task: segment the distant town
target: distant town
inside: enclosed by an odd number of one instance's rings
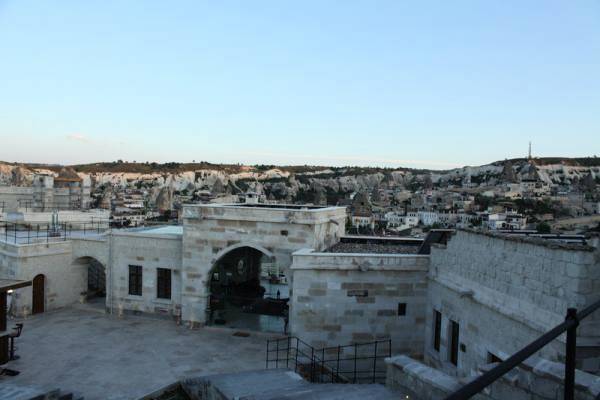
[[[126,162],[122,161],[66,167],[39,165],[0,164],[0,216],[3,221],[27,222],[27,216],[18,212],[84,211],[95,210],[71,218],[75,222],[103,222],[115,227],[133,227],[160,222],[178,222],[183,204],[238,203],[333,205],[347,207],[349,212],[346,226],[348,233],[422,237],[431,228],[472,228],[496,231],[525,231],[533,233],[583,233],[589,230],[598,230],[600,223],[600,159],[594,157],[578,159],[537,159],[530,156],[522,159],[499,161],[486,165],[443,171],[349,167],[344,168],[255,166],[169,163],[165,164]],[[70,220],[58,217],[63,223]]]

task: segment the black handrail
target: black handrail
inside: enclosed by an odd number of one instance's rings
[[[567,331],[565,370],[564,395],[564,400],[574,400],[574,389],[576,345],[576,330],[581,320],[600,308],[600,299],[585,308],[579,312],[574,308],[568,308],[565,321],[555,327],[529,344],[519,351],[501,363],[464,386],[444,399],[447,400],[466,400],[479,393],[488,386],[558,337],[563,333]]]
[[[58,241],[65,241],[72,237],[74,231],[84,235],[93,234],[99,234],[110,229],[110,224],[108,220],[100,220],[89,222],[63,222],[54,227],[47,223],[29,222],[31,223],[21,222],[16,222],[0,221],[0,240],[4,239],[4,241],[16,244],[31,244],[43,242]]]
[[[320,349],[316,349],[307,343],[296,337],[285,337],[267,341],[266,362],[267,369],[273,366],[277,368],[284,363],[289,368],[291,362],[295,372],[299,372],[312,382],[322,383],[326,382],[337,383],[384,382],[386,375],[385,366],[381,369],[376,368],[379,360],[382,365],[384,359],[391,356],[391,340],[382,340],[364,343],[359,343],[343,346],[325,347]],[[369,355],[359,355],[358,349],[366,346],[372,346],[373,350],[369,349]],[[346,349],[352,349],[352,354],[348,356],[343,355]],[[270,357],[272,353],[276,353],[274,357]],[[382,342],[388,346],[381,346]]]

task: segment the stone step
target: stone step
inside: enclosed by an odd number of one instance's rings
[[[313,384],[304,390],[299,390],[295,393],[283,394],[283,395],[275,393],[270,397],[261,397],[261,400],[298,400],[302,399],[311,400],[363,400],[367,399],[374,400],[395,400],[401,398],[398,393],[395,393],[387,389],[382,385],[376,384]]]
[[[0,400],[29,400],[39,398],[44,399],[44,397],[48,392],[35,387],[29,386],[17,385],[3,382],[0,386]]]
[[[49,391],[33,386],[19,385],[8,383],[0,383],[0,400],[75,400],[72,394],[66,394],[57,389]]]
[[[285,369],[274,369],[270,370],[249,371],[240,373],[215,375],[204,378],[206,391],[219,395],[224,399],[262,398],[257,396],[269,395],[274,392],[284,393],[293,392],[294,390],[301,389],[309,385],[309,383],[305,381],[297,374],[292,371]]]
[[[20,385],[1,382],[0,385],[0,400],[83,400],[84,397],[76,396],[72,393],[63,393],[58,389],[50,390],[39,388],[34,386]]]
[[[290,370],[284,369],[271,369],[209,376],[188,382],[188,389],[195,384],[193,392],[198,393],[200,398],[205,398],[219,400],[231,400],[235,399],[244,400],[298,400],[302,399],[315,400],[363,400],[367,399],[380,400],[389,400],[403,398],[400,393],[393,392],[378,384],[315,384],[305,381],[301,376]]]

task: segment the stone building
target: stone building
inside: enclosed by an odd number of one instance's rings
[[[429,278],[425,361],[451,375],[466,376],[479,366],[497,359],[504,359],[564,320],[566,309],[570,307],[581,308],[597,299],[600,294],[600,274],[598,249],[586,245],[558,243],[547,240],[462,230],[443,248],[433,246]],[[600,371],[600,314],[583,322],[579,329],[578,347],[579,365],[585,370]],[[564,338],[543,349],[539,355],[551,361],[564,361]]]
[[[41,211],[89,209],[91,197],[91,182],[89,178],[81,178],[71,169],[63,168],[57,176],[46,174],[35,174],[31,186],[0,186],[0,212],[21,211]]]
[[[352,226],[358,229],[364,228],[371,231],[375,228],[372,206],[367,192],[361,191],[356,193],[352,201],[350,209],[350,218]]]
[[[422,357],[425,328],[425,312],[427,297],[427,274],[429,263],[429,254],[419,254],[422,240],[388,238],[342,237],[340,242],[323,251],[307,249],[297,251],[293,255],[292,273],[293,277],[290,321],[291,333],[318,348],[343,344],[371,342],[377,340],[392,339],[392,352]]]
[[[45,297],[42,301],[49,310],[56,304],[63,305],[79,300],[80,295],[91,290],[106,293],[106,308],[111,312],[142,312],[163,314],[181,319],[193,325],[203,325],[209,322],[212,283],[219,275],[214,273],[227,258],[248,251],[252,252],[253,262],[258,262],[263,257],[277,264],[286,281],[291,282],[290,267],[294,251],[304,248],[323,250],[337,242],[344,232],[346,213],[343,207],[273,206],[257,204],[237,204],[231,205],[213,204],[209,205],[190,205],[184,207],[183,226],[173,226],[94,232],[82,236],[54,237],[49,240],[33,240],[23,243],[6,236],[0,263],[0,276],[22,279],[33,279],[38,275],[44,276]],[[15,300],[15,311],[19,314],[32,312],[33,304],[31,294],[26,293]],[[90,287],[89,276],[103,275],[104,288]],[[240,283],[247,283],[259,277],[253,276]],[[237,275],[247,274],[247,267],[242,269]],[[69,278],[59,283],[61,274]]]
[[[432,245],[425,316],[424,356],[422,360],[401,355],[388,360],[388,386],[404,388],[415,394],[415,398],[442,399],[459,388],[472,377],[488,370],[562,322],[569,307],[582,308],[597,300],[600,293],[600,256],[597,239],[588,240],[587,244],[568,243],[501,234],[462,230],[445,245]],[[562,391],[564,375],[565,339],[564,334],[542,349],[533,357],[494,384],[475,399],[542,399],[553,398]],[[600,378],[596,375],[600,370],[600,316],[597,312],[581,322],[577,332],[577,356],[576,399],[595,399],[600,393]]]

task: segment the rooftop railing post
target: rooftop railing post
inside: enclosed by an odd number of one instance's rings
[[[566,348],[565,371],[564,394],[564,400],[574,400],[575,373],[576,353],[576,333],[579,322],[578,320],[577,311],[574,307],[567,310],[566,320],[574,320],[575,322],[572,327],[568,328],[566,334]]]
[[[296,338],[295,361],[295,367],[294,372],[297,372],[298,366],[298,338]]]
[[[290,367],[289,366],[290,351],[290,347],[291,339],[288,335],[287,339],[287,343],[286,358],[286,368]]]
[[[338,376],[339,379],[340,358],[340,354],[341,346],[338,345],[337,352],[336,372],[336,373]]]
[[[279,356],[279,339],[277,339],[276,342],[276,368],[278,368]]]
[[[269,346],[270,342],[271,341],[267,340],[266,357],[266,369],[270,368],[269,367]]]
[[[353,383],[356,383],[357,375],[357,343],[355,343],[354,346],[354,370]]]
[[[377,354],[377,347],[378,343],[376,340],[375,345],[374,353],[373,366],[373,370],[372,383],[375,383],[376,375]]]
[[[311,369],[310,374],[311,378],[310,381],[313,382],[314,382],[314,368],[315,360],[314,353],[314,349],[311,345],[311,363],[310,361]]]
[[[325,358],[325,348],[322,348],[322,352],[321,367],[319,373],[319,382],[322,382],[323,380],[324,370],[325,364],[324,366]]]

